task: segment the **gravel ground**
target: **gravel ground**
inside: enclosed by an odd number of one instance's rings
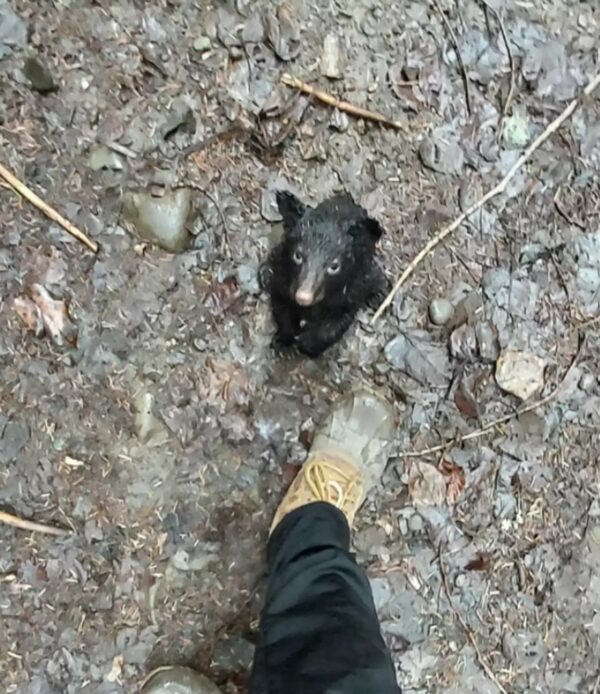
[[[286,186],[311,204],[343,189],[351,192],[385,227],[380,260],[393,280],[435,233],[500,180],[528,144],[600,70],[600,10],[595,2],[486,0],[338,0],[327,3],[181,2],[0,0],[0,162],[101,245],[97,256],[7,187],[0,187],[0,509],[14,516],[76,531],[60,538],[0,524],[0,679],[4,692],[26,694],[135,692],[151,668],[170,662],[190,663],[215,679],[227,693],[243,692],[264,588],[264,549],[271,513],[306,452],[316,423],[337,395],[362,382],[381,389],[394,401],[401,425],[382,486],[370,497],[355,534],[356,555],[370,576],[384,631],[405,693],[600,692],[600,476],[597,462],[600,425],[600,101],[592,95],[513,177],[506,190],[456,231],[420,264],[376,324],[365,310],[340,344],[317,361],[277,358],[269,348],[272,328],[267,302],[257,286],[256,270],[280,231],[273,190]],[[358,119],[279,84],[284,72],[402,124],[398,129]]]

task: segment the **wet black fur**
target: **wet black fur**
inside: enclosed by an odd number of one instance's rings
[[[276,331],[273,343],[276,348],[294,348],[311,357],[316,357],[340,339],[350,326],[359,308],[369,304],[373,305],[381,299],[387,289],[387,280],[375,260],[376,244],[384,231],[349,194],[337,195],[321,203],[315,209],[304,206],[292,193],[279,191],[277,195],[277,203],[283,218],[284,234],[282,241],[273,249],[260,271],[261,285],[269,292]],[[294,299],[302,270],[294,261],[294,252],[300,248],[317,276],[322,299],[309,307],[300,306]],[[332,276],[326,271],[335,259],[342,263],[339,272]]]

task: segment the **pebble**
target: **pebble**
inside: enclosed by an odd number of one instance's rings
[[[211,39],[207,36],[200,36],[194,40],[193,45],[193,49],[201,53],[204,53],[210,50],[212,46]]]
[[[418,514],[413,514],[408,521],[408,526],[411,531],[415,533],[422,532],[424,525],[422,517]]]
[[[41,93],[48,93],[55,90],[57,87],[50,73],[44,63],[36,57],[32,56],[26,58],[23,70],[25,75],[30,81],[32,89]]]
[[[338,36],[334,34],[329,34],[324,38],[323,51],[321,58],[320,71],[322,75],[330,79],[341,79],[345,60],[340,40]]]
[[[88,158],[88,165],[94,172],[102,169],[123,170],[123,163],[118,154],[104,145],[100,144],[91,147]]]
[[[452,317],[454,312],[454,308],[451,302],[443,298],[436,298],[431,301],[429,305],[429,316],[432,323],[439,326],[444,325],[449,322]]]
[[[399,529],[402,535],[407,535],[409,530],[409,525],[406,519],[402,517],[402,518],[399,519]]]

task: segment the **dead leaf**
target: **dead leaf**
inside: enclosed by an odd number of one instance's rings
[[[298,438],[299,443],[308,451],[311,447],[313,441],[314,435],[314,429],[308,428],[301,428]]]
[[[463,570],[467,571],[487,571],[490,567],[490,559],[489,555],[479,553],[476,558],[467,563]]]
[[[106,677],[106,681],[113,683],[119,681],[122,675],[122,670],[124,662],[124,659],[122,655],[118,655],[113,658],[112,666],[111,670]]]
[[[465,416],[474,419],[479,419],[480,414],[478,405],[466,381],[462,379],[455,391],[454,400],[457,407]]]
[[[301,468],[301,465],[294,464],[286,462],[282,466],[284,486],[287,489],[291,484],[294,480],[298,473]]]
[[[408,486],[409,494],[415,506],[440,506],[444,504],[446,500],[446,481],[443,474],[431,464],[416,461],[411,464],[409,472],[409,479]]]
[[[237,280],[234,276],[230,276],[223,281],[212,286],[209,291],[206,304],[211,304],[214,311],[220,313],[230,310],[241,296],[239,285]]]
[[[44,326],[40,309],[37,307],[35,303],[26,297],[17,297],[14,301],[14,307],[17,314],[29,331],[33,331],[36,337],[42,336],[44,330]]]
[[[47,333],[52,339],[57,346],[62,346],[66,343],[71,346],[75,346],[77,342],[77,329],[71,321],[68,312],[68,308],[65,300],[57,300],[53,299],[45,288],[39,284],[32,284],[28,292],[31,299],[40,311],[44,327]]]
[[[463,468],[452,463],[446,460],[442,460],[440,464],[440,469],[446,480],[446,500],[449,506],[456,504],[465,485],[465,476]]]

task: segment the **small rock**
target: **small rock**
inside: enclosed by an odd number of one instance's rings
[[[134,423],[136,433],[140,441],[145,444],[149,443],[156,444],[165,440],[168,436],[166,428],[160,420],[153,414],[154,398],[152,394],[147,392],[141,392],[135,399],[135,407],[136,411]]]
[[[190,236],[186,228],[186,222],[191,206],[191,191],[185,187],[172,191],[166,192],[162,197],[157,198],[145,193],[127,193],[124,197],[122,215],[123,220],[141,238],[156,244],[165,250],[174,253],[181,253],[188,248]]]
[[[174,567],[180,571],[189,572],[201,571],[219,559],[218,555],[214,552],[215,546],[209,543],[204,547],[200,546],[195,549],[193,553],[189,553],[182,549],[178,550],[171,558],[171,562]]]
[[[527,145],[531,138],[531,125],[529,120],[525,114],[516,113],[505,119],[502,134],[503,141],[506,147],[510,149],[521,149]]]
[[[338,109],[334,109],[330,119],[330,127],[335,130],[339,132],[345,132],[348,128],[350,123],[348,115],[345,112]]]
[[[196,350],[200,352],[204,352],[208,347],[208,344],[206,340],[202,338],[198,337],[193,340],[193,345]]]
[[[409,528],[408,522],[405,517],[401,517],[399,520],[399,528],[400,532],[403,536],[408,534]]]
[[[409,518],[408,522],[408,526],[412,532],[417,533],[423,531],[424,523],[422,517],[418,514],[414,514]]]
[[[516,396],[524,401],[540,390],[544,384],[544,375],[545,363],[543,359],[531,353],[523,351],[509,349],[502,352],[496,363],[496,381],[503,390]]]
[[[26,58],[23,70],[24,74],[29,80],[33,89],[43,94],[51,92],[58,89],[46,65],[34,56]]]
[[[106,146],[101,144],[91,147],[88,158],[88,164],[91,169],[95,171],[103,169],[109,169],[119,171],[123,169],[123,164],[121,159],[118,154]]]
[[[451,302],[443,298],[436,298],[431,301],[429,307],[429,315],[431,322],[435,325],[443,325],[450,321],[454,312],[454,308]]]
[[[334,34],[328,34],[325,38],[321,57],[320,68],[321,74],[331,79],[340,79],[343,74],[343,68],[345,60],[344,54],[339,37]]]
[[[246,264],[238,267],[237,270],[238,283],[241,290],[253,295],[258,295],[260,292],[260,288],[258,278],[258,272],[256,267]]]
[[[193,49],[201,53],[204,53],[210,50],[212,46],[211,39],[207,36],[199,36],[194,40],[193,45]]]

